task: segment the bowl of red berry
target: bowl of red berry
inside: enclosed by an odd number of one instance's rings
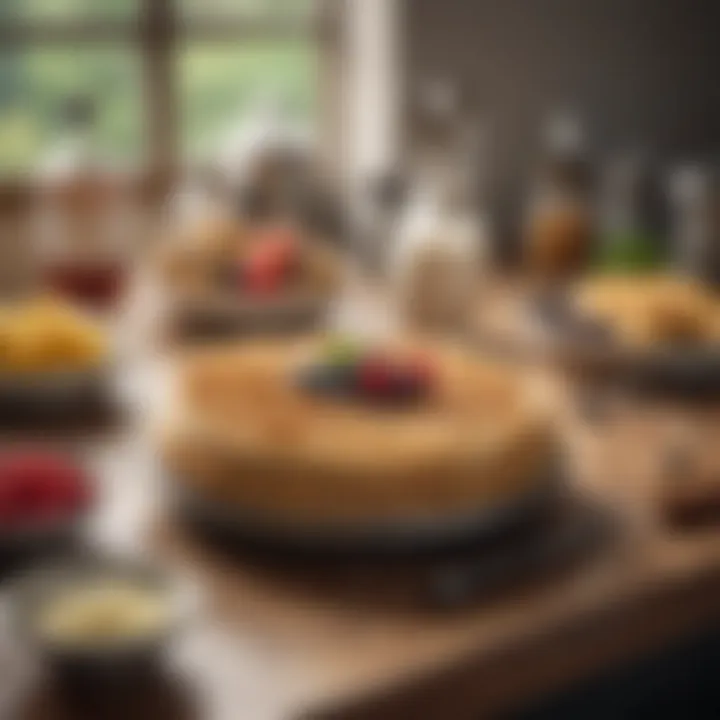
[[[6,559],[44,551],[60,551],[76,538],[94,499],[89,474],[72,454],[53,449],[22,447],[0,449],[0,556]]]

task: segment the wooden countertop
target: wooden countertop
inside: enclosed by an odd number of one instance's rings
[[[564,388],[556,388],[571,450],[574,486],[581,495],[610,509],[616,519],[613,541],[583,564],[475,602],[470,607],[445,613],[382,601],[382,592],[347,592],[318,585],[303,567],[285,573],[248,559],[228,558],[204,545],[170,519],[145,424],[83,444],[105,485],[102,509],[93,527],[97,542],[110,548],[152,555],[174,570],[196,597],[195,612],[175,651],[174,663],[199,709],[196,716],[210,720],[241,716],[256,720],[295,718],[475,718],[521,707],[537,698],[659,647],[671,640],[710,626],[720,618],[720,528],[680,533],[665,526],[656,510],[659,483],[667,482],[663,451],[681,427],[710,438],[720,430],[720,413],[717,409],[689,410],[618,403],[603,422],[592,426],[579,420]],[[125,390],[147,406],[163,373],[149,363],[125,368]],[[25,713],[26,720],[64,717],[51,695],[35,692]],[[699,442],[708,463],[716,462],[714,444]]]

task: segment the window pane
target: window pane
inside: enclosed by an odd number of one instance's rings
[[[311,16],[316,10],[319,4],[319,0],[180,0],[182,11],[185,16],[224,16],[275,17],[286,18],[295,17],[306,18]]]
[[[112,160],[132,161],[138,157],[142,138],[141,71],[136,54],[129,48],[90,45],[79,48],[16,49],[0,52],[0,175],[13,174],[33,169],[61,137],[64,123],[63,116],[68,98],[79,95],[91,96],[96,106],[97,142],[100,150]]]
[[[304,127],[314,125],[316,117],[317,79],[317,48],[311,40],[286,40],[282,41],[248,41],[232,45],[199,43],[189,45],[180,57],[181,69],[182,129],[184,152],[191,157],[202,156],[210,150],[263,100],[270,96],[280,98],[292,118]]]
[[[70,20],[100,18],[119,18],[128,19],[134,17],[138,10],[139,0],[0,0],[0,21],[4,19],[17,19],[30,21],[43,20]]]

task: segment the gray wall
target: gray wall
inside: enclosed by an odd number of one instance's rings
[[[593,146],[604,152],[640,145],[663,160],[712,156],[720,151],[720,0],[406,0],[408,104],[407,113],[408,128],[413,129],[413,83],[438,76],[456,78],[462,82],[489,125],[495,173],[502,197],[516,195],[537,144],[538,123],[559,105],[575,109],[586,122]]]

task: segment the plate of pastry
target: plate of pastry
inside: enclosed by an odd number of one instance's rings
[[[225,345],[192,352],[178,367],[159,426],[160,455],[181,510],[203,525],[240,538],[277,541],[290,548],[378,549],[420,549],[494,534],[539,512],[557,494],[559,473],[557,440],[544,397],[512,369],[451,345],[424,342],[374,343],[312,337]]]
[[[311,328],[321,320],[341,281],[342,265],[338,252],[321,240],[307,234],[295,226],[276,222],[243,222],[237,218],[218,216],[194,224],[162,249],[159,260],[160,276],[167,301],[170,325],[181,335],[226,335]]]
[[[539,317],[550,336],[555,355],[568,366],[595,376],[604,376],[627,381],[646,388],[684,393],[720,392],[720,294],[697,280],[685,277],[660,274],[642,275],[608,275],[586,279],[568,289],[545,296],[536,302],[533,312]]]

